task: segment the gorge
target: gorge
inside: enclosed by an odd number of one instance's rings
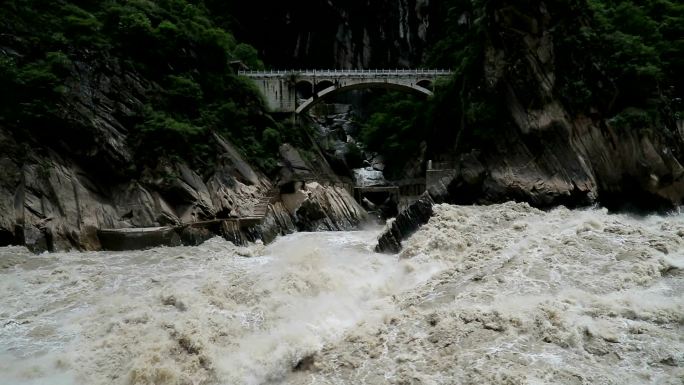
[[[429,62],[454,70],[453,80],[441,85],[434,100],[417,109],[429,113],[392,122],[378,114],[365,135],[367,151],[382,150],[394,179],[423,178],[429,159],[454,169],[435,200],[454,203],[491,203],[509,200],[525,201],[537,207],[603,205],[610,208],[665,209],[679,205],[683,195],[681,157],[682,144],[681,93],[676,45],[655,63],[636,56],[632,72],[611,70],[612,62],[586,44],[594,64],[581,61],[579,39],[606,39],[569,34],[577,24],[594,33],[612,33],[605,17],[620,18],[626,9],[601,9],[593,2],[564,5],[549,1],[435,4],[427,1],[378,2],[368,8],[361,0],[349,3],[322,2],[289,7],[277,2],[259,1],[227,6],[208,1],[202,8],[178,8],[172,1],[147,9],[142,4],[78,5],[59,2],[33,13],[19,1],[6,6],[2,39],[4,98],[0,137],[3,149],[0,183],[0,244],[23,244],[35,250],[99,249],[98,229],[166,226],[247,216],[272,190],[279,163],[286,166],[293,151],[277,147],[287,142],[304,155],[308,175],[301,180],[348,185],[353,182],[329,167],[330,156],[318,150],[307,127],[294,125],[286,117],[269,116],[255,93],[227,67],[219,51],[256,69],[263,65],[258,56],[275,68],[300,67],[354,68],[419,67]],[[327,228],[348,229],[361,220],[351,199],[340,196],[348,212],[330,213]],[[655,47],[677,33],[672,21],[664,20],[657,36],[644,37],[633,49]],[[44,34],[31,26],[51,13],[68,15],[68,23],[47,22]],[[298,227],[293,216],[265,231],[280,235]],[[649,77],[663,78],[660,95],[647,96]],[[240,43],[220,28],[231,28],[259,49]],[[623,26],[622,35],[639,33],[637,22]],[[407,151],[415,161],[410,165],[394,160]],[[651,13],[642,16],[651,23],[659,22]],[[580,79],[573,70],[588,65]],[[159,52],[146,52],[144,46],[151,44]],[[590,97],[571,98],[580,91]],[[679,8],[667,8],[675,18]],[[382,136],[391,138],[384,149]]]
[[[313,0],[309,1],[127,0],[6,0],[0,8],[0,295],[0,384],[47,384],[186,385],[269,384],[680,384],[684,374],[684,215],[684,125],[683,110],[684,6],[672,0]]]

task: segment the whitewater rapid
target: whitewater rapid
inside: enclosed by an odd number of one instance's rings
[[[197,247],[162,248],[135,252],[62,253],[34,255],[19,247],[0,248],[0,384],[137,384],[540,384],[682,384],[684,365],[684,214],[640,217],[609,214],[601,209],[538,211],[525,204],[511,203],[488,206],[435,206],[436,216],[407,242],[400,256],[372,253],[379,230],[333,233],[301,233],[284,237],[267,246],[238,247],[217,238]]]

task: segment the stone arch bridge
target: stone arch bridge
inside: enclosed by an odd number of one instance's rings
[[[265,97],[268,107],[274,112],[303,113],[326,97],[347,90],[365,88],[383,88],[401,90],[431,95],[435,80],[448,77],[453,73],[448,70],[430,70],[416,69],[414,70],[317,70],[295,71],[239,71],[239,75],[250,78]]]

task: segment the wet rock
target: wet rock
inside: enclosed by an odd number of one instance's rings
[[[426,193],[420,198],[399,214],[380,237],[375,248],[376,252],[391,253],[396,253],[400,251],[402,247],[402,241],[410,236],[414,233],[424,224],[428,222],[433,213],[432,207],[434,203],[430,195]]]
[[[298,218],[298,224],[301,229],[309,229],[317,227],[316,223],[326,218],[326,214],[321,206],[319,202],[311,199],[307,199],[301,203],[300,207],[296,210],[296,215]]]
[[[308,355],[303,358],[294,366],[293,371],[307,371],[311,370],[315,368],[315,355]]]
[[[293,218],[285,207],[282,202],[275,202],[270,205],[267,214],[261,222],[259,228],[261,239],[265,244],[272,242],[277,236],[289,234],[295,232],[297,229],[293,221]]]
[[[260,235],[259,227],[255,225],[244,225],[238,220],[234,220],[230,221],[222,221],[220,231],[223,238],[239,246],[244,246],[261,238]]]
[[[166,296],[162,297],[161,301],[163,305],[176,307],[179,311],[185,311],[187,310],[187,306],[181,301],[174,296],[172,295],[168,295],[170,296]]]
[[[329,185],[322,185],[313,181],[312,183],[307,183],[304,187],[308,196],[301,204],[295,213],[295,224],[300,231],[329,231],[350,230],[355,228],[367,220],[367,216],[366,212],[349,193],[347,190],[341,187]]]
[[[205,227],[194,227],[188,226],[179,231],[180,240],[183,245],[192,246],[197,246],[212,238],[216,236],[217,232]]]
[[[49,250],[50,243],[47,235],[45,229],[42,229],[35,226],[31,226],[24,229],[24,235],[23,244],[30,250],[36,253],[41,253]]]

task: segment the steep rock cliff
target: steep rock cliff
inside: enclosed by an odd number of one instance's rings
[[[432,144],[431,153],[447,171],[445,177],[433,183],[424,197],[399,215],[380,237],[376,250],[384,252],[396,252],[402,248],[401,243],[425,223],[430,215],[432,202],[444,202],[460,204],[486,204],[513,200],[524,201],[538,207],[565,205],[573,207],[597,203],[615,209],[669,210],[684,202],[684,123],[671,111],[664,111],[659,122],[636,120],[626,123],[615,117],[619,111],[608,108],[615,100],[605,100],[585,108],[578,108],[559,85],[559,79],[577,81],[564,72],[575,63],[559,63],[564,47],[557,41],[560,19],[569,20],[579,28],[588,25],[586,20],[560,13],[559,3],[551,1],[490,2],[482,42],[482,59],[474,72],[482,75],[482,79],[466,79],[477,88],[464,95],[480,97],[478,102],[490,102],[496,109],[496,115],[481,126],[463,124],[468,117],[447,121],[450,132],[440,131]],[[598,94],[606,88],[618,98],[616,87],[606,73],[589,85],[589,90]],[[463,29],[472,25],[472,14],[465,12],[458,19]],[[466,82],[460,77],[453,89],[465,90]],[[672,84],[677,84],[678,79],[667,79]],[[457,110],[460,106],[450,105],[450,109]]]
[[[413,67],[422,63],[432,33],[443,19],[436,12],[438,7],[429,0],[370,1],[366,0],[341,1],[335,0],[318,0],[306,2],[285,3],[281,1],[259,0],[248,2],[240,2],[228,7],[234,13],[236,34],[259,48],[266,62],[276,68],[392,68]]]
[[[449,187],[450,201],[458,203],[490,203],[512,199],[529,202],[540,207],[562,204],[573,206],[598,202],[607,206],[618,208],[626,205],[649,209],[668,208],[681,204],[684,197],[684,138],[673,122],[666,120],[660,124],[638,123],[618,125],[610,112],[598,105],[585,110],[570,106],[557,83],[562,74],[558,60],[559,54],[553,31],[564,16],[550,2],[534,1],[522,3],[503,1],[491,10],[483,58],[484,88],[489,95],[500,95],[503,107],[492,132],[479,137],[465,128],[456,146],[441,152],[440,156],[451,159],[457,175]],[[608,78],[589,86],[595,90],[610,82]]]
[[[147,101],[146,92],[159,86],[133,71],[121,69],[116,58],[97,56],[74,61],[69,79],[71,91],[55,102],[69,125],[48,130],[34,130],[30,127],[10,128],[0,126],[0,187],[0,245],[22,244],[37,252],[75,249],[84,250],[99,250],[101,246],[98,230],[166,226],[176,228],[185,243],[194,244],[214,235],[222,235],[237,243],[259,239],[268,242],[278,235],[296,231],[301,223],[309,224],[321,218],[309,218],[308,212],[319,211],[325,213],[325,226],[314,226],[312,230],[322,228],[334,230],[351,229],[363,221],[365,213],[346,190],[324,184],[318,187],[313,197],[299,202],[310,209],[289,213],[279,201],[281,195],[269,178],[247,161],[227,138],[216,134],[209,145],[215,157],[203,171],[193,168],[182,160],[165,160],[157,164],[156,169],[145,168],[139,173],[129,171],[135,164],[129,137],[133,128],[128,118],[142,109]],[[244,230],[230,227],[230,219],[261,216],[260,222]],[[227,220],[222,226],[208,226],[198,229],[186,226],[200,222],[220,222]]]
[[[674,124],[618,126],[604,107],[610,100],[582,110],[570,105],[557,80],[572,63],[558,63],[558,20],[575,18],[579,28],[587,23],[580,16],[566,14],[566,4],[553,1],[487,2],[486,28],[482,64],[478,76],[484,78],[480,91],[496,99],[498,94],[504,105],[493,131],[477,138],[467,127],[460,134],[458,118],[449,122],[448,133],[441,130],[433,141],[439,148],[429,148],[430,158],[449,160],[457,171],[455,179],[450,185],[451,201],[461,203],[487,203],[513,199],[525,201],[540,207],[562,204],[573,206],[598,202],[614,208],[630,205],[647,208],[664,208],[679,204],[684,193],[681,164],[684,145],[682,134]],[[351,68],[416,66],[424,62],[426,49],[450,32],[444,25],[446,4],[407,0],[398,2],[336,1],[318,1],[294,5],[263,1],[237,6],[236,18],[244,35],[258,46],[274,67],[298,67],[312,66]],[[611,80],[606,77],[588,85],[593,89],[608,88]],[[463,25],[474,23],[473,15],[467,12],[455,17]],[[454,137],[458,137],[456,146],[444,146]],[[579,1],[577,7],[589,9],[586,3]]]

